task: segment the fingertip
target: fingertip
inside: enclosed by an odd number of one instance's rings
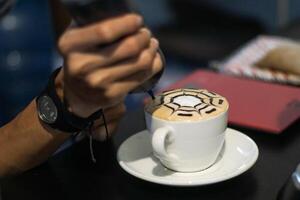
[[[152,35],[151,31],[149,29],[145,28],[141,28],[140,31],[141,33],[146,34],[149,38],[150,39]]]
[[[142,21],[144,21],[142,16],[138,15],[136,15],[137,24],[139,25],[143,25],[144,22]]]
[[[158,49],[159,45],[159,41],[155,38],[151,38],[151,43],[153,47],[153,48]]]
[[[129,13],[131,14],[127,14],[126,17],[127,17],[131,20],[134,21],[137,26],[142,26],[144,23],[143,17],[141,15],[134,13]]]

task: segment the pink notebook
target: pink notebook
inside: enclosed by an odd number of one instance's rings
[[[227,98],[230,104],[229,113],[229,123],[235,125],[258,129],[272,133],[279,134],[290,125],[300,118],[300,88],[268,83],[247,79],[238,78],[203,70],[198,70],[190,75],[167,88],[168,89],[184,87],[203,88],[216,92]]]

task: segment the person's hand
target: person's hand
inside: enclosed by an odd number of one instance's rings
[[[66,31],[59,40],[59,49],[64,58],[64,95],[69,105],[69,110],[79,116],[83,117],[87,117],[101,108],[105,109],[116,105],[123,101],[126,95],[131,91],[149,79],[161,70],[163,66],[160,56],[157,52],[158,46],[158,41],[152,37],[150,31],[143,27],[143,21],[141,17],[135,14],[128,14],[112,18],[84,27],[76,28],[72,28]]]
[[[112,135],[116,130],[121,119],[125,113],[126,111],[126,107],[124,102],[121,102],[113,106],[109,107],[108,107],[102,110],[102,111],[104,115],[107,129],[107,133],[104,123],[104,121],[103,117],[101,117],[97,120],[95,120],[91,130],[92,137],[97,140],[102,141],[103,141],[111,137]],[[62,102],[64,99],[64,90],[63,92],[64,84],[64,75],[62,69],[58,74],[55,80],[55,83],[56,91],[58,95]]]

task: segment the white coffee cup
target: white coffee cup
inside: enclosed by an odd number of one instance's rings
[[[225,131],[227,127],[228,108],[227,110],[214,117],[197,121],[192,121],[188,122],[184,121],[170,121],[158,118],[145,111],[145,116],[147,128],[152,135],[152,146],[154,155],[158,158],[163,165],[172,170],[182,172],[194,172],[203,170],[213,165],[219,154],[223,145],[225,136]]]

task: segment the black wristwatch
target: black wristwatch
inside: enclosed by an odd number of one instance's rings
[[[96,112],[90,116],[86,118],[79,117],[68,111],[65,103],[61,101],[56,92],[55,85],[55,79],[61,68],[59,68],[54,71],[50,77],[46,88],[42,92],[36,99],[37,110],[38,112],[38,116],[41,121],[49,126],[54,129],[60,130],[60,131],[72,133],[79,132],[89,127],[93,121],[101,117],[102,113],[102,109]]]

